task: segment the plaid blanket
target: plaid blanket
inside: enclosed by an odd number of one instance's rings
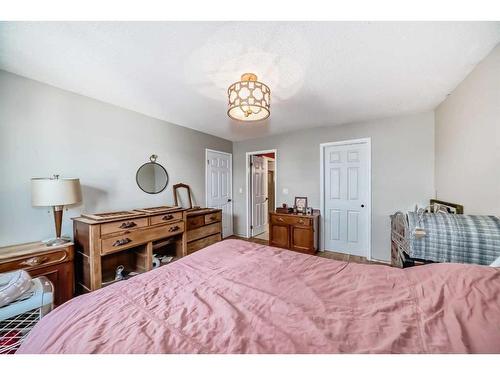
[[[410,257],[440,262],[469,263],[487,265],[491,264],[500,254],[500,218],[493,216],[463,215],[459,214],[431,213],[425,213],[419,217],[415,212],[408,212],[408,222],[411,235],[410,241]],[[413,235],[415,227],[423,228],[426,233],[424,237],[418,239]]]

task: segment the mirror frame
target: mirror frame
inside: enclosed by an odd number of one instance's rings
[[[159,157],[156,155],[151,155],[149,159],[150,159],[150,161],[143,164],[137,169],[136,176],[136,183],[139,188],[144,192],[148,194],[158,194],[165,190],[167,187],[169,183],[169,175],[167,171],[164,166],[156,162],[156,159]],[[164,170],[166,177],[166,182],[164,187],[160,190],[156,192],[149,192],[143,189],[139,183],[138,178],[139,172],[141,168],[147,165],[152,164],[156,165],[160,167]]]
[[[183,188],[187,190],[188,197],[189,201],[189,207],[186,208],[189,210],[193,208],[192,201],[190,186],[186,184],[182,183],[179,183],[174,185],[173,184],[174,204],[175,206],[179,206],[178,194],[177,193],[178,189]]]

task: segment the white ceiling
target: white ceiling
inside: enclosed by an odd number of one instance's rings
[[[500,40],[500,22],[2,22],[0,26],[0,68],[21,75],[151,116],[231,140],[240,140],[311,127],[335,125],[433,109],[459,84],[478,62],[484,58]],[[272,90],[271,117],[262,123],[252,124],[234,122],[227,117],[227,87],[245,72],[255,72]]]

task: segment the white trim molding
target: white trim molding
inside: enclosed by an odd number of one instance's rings
[[[368,247],[366,257],[370,261],[372,258],[372,194],[371,171],[371,160],[372,156],[371,151],[371,138],[363,138],[359,139],[355,139],[334,142],[322,143],[320,145],[320,208],[321,212],[320,225],[320,244],[319,251],[325,251],[324,246],[324,236],[325,232],[324,227],[325,212],[324,189],[324,151],[325,147],[332,146],[359,144],[367,144],[368,148],[368,184],[369,190],[367,207],[369,219],[368,222]]]

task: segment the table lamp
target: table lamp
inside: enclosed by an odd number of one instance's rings
[[[64,206],[81,202],[81,190],[80,183],[78,178],[59,178],[59,175],[55,175],[51,178],[31,178],[32,202],[32,206],[52,206],[54,214],[56,237],[47,242],[47,246],[58,246],[69,241],[61,238],[61,231],[63,212]]]

